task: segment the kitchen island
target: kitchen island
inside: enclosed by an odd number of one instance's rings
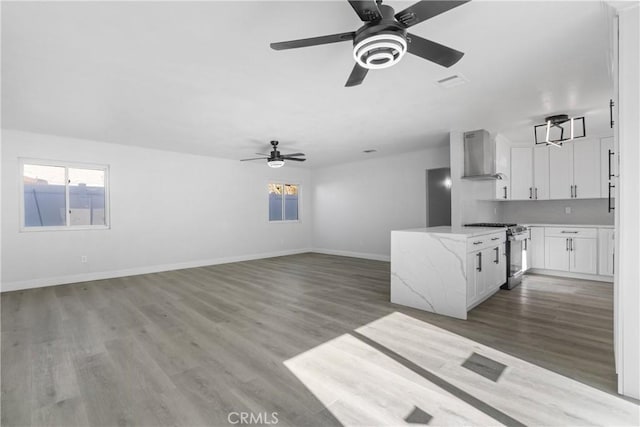
[[[506,228],[462,227],[436,227],[391,231],[391,302],[443,315],[466,319],[469,310],[496,292],[506,280],[506,255],[505,250]]]

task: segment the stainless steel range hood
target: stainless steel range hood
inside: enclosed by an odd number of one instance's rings
[[[476,180],[499,180],[504,178],[504,175],[496,172],[496,150],[495,141],[492,140],[488,131],[484,130],[477,130],[475,131],[465,132],[463,136],[464,140],[464,174],[463,179]]]

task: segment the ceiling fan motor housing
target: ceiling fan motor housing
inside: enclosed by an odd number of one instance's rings
[[[353,55],[356,62],[361,66],[368,69],[378,69],[387,68],[399,62],[407,51],[406,30],[394,19],[394,10],[390,6],[380,5],[379,8],[382,15],[381,19],[367,23],[357,31],[354,40],[354,44]]]

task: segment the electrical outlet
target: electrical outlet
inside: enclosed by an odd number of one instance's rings
[[[565,214],[571,214],[571,207],[565,207]]]
[[[87,263],[87,257],[88,256],[85,255],[81,256],[81,263]]]

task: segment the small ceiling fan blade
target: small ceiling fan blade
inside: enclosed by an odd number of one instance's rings
[[[381,18],[381,14],[379,10],[378,6],[375,0],[367,0],[361,1],[353,0],[349,0],[349,2],[362,21],[365,22],[373,21]]]
[[[441,14],[468,2],[471,0],[461,1],[442,1],[422,0],[407,8],[400,12],[396,13],[395,17],[399,22],[407,27],[410,27],[440,14]]]
[[[275,50],[281,50],[313,46],[326,44],[353,40],[355,36],[355,32],[349,32],[345,33],[342,33],[317,37],[295,40],[274,43],[270,43],[270,47]]]
[[[285,156],[280,157],[283,159],[294,161],[306,161],[306,159],[302,158],[303,159],[294,157],[292,158]]]
[[[305,156],[305,154],[303,153],[290,153],[285,154],[281,154],[284,156],[292,157],[293,156]]]
[[[440,44],[409,33],[407,36],[408,45],[406,50],[410,53],[445,67],[450,67],[459,61],[464,55],[464,53]]]
[[[260,153],[255,153],[256,155],[263,156],[268,156],[266,157],[270,156],[270,154]]]
[[[350,87],[358,85],[362,83],[368,72],[368,69],[363,67],[356,63],[344,87]]]
[[[262,160],[269,159],[269,157],[260,157],[258,158],[254,158],[242,159],[239,161],[245,161]]]

